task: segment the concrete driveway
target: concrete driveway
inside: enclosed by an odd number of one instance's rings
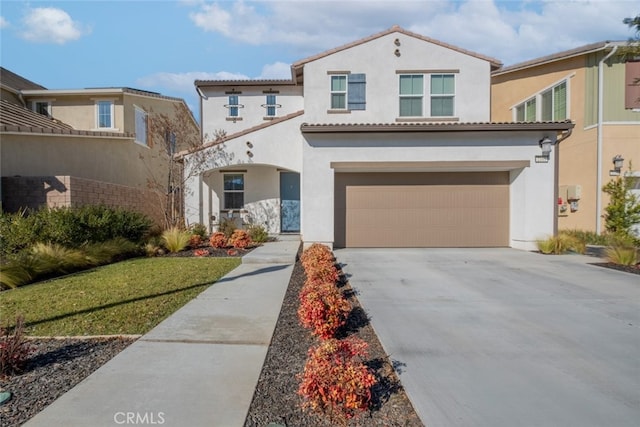
[[[337,249],[335,253],[366,311],[387,353],[397,364],[401,381],[422,421],[427,427],[476,426],[499,427],[550,426],[611,427],[640,425],[640,276],[588,265],[598,259],[575,255],[549,256],[510,249]]]

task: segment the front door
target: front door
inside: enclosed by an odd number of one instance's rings
[[[281,232],[300,232],[300,174],[293,172],[280,172],[280,179],[281,219]]]

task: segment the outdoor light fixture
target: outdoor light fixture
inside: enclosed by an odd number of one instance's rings
[[[253,144],[249,141],[246,141],[246,144],[249,148],[253,148]]]
[[[253,158],[253,154],[250,150],[246,150],[248,151],[246,152],[247,156],[251,158],[252,156]]]
[[[619,154],[612,158],[612,161],[614,166],[613,170],[609,171],[610,176],[619,176],[621,172],[622,166],[623,168],[624,158]]]
[[[543,154],[535,156],[536,163],[548,163],[550,154],[552,150],[553,143],[551,139],[546,136],[539,141],[539,145]]]

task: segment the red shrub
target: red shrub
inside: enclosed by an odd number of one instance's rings
[[[303,251],[300,259],[305,271],[312,265],[334,265],[335,259],[331,251],[327,246],[317,243],[313,243],[310,247]]]
[[[351,310],[351,304],[344,297],[334,283],[324,283],[311,286],[304,286],[299,294],[300,304],[298,311],[299,322],[306,328],[312,329],[312,333],[323,339],[333,338],[339,327],[345,324],[347,316]]]
[[[190,241],[189,246],[192,248],[197,248],[201,245],[203,241],[201,236],[196,234],[192,234],[190,237]]]
[[[18,316],[16,320],[16,325],[13,329],[13,332],[10,332],[9,328],[0,328],[0,359],[0,378],[7,376],[11,374],[20,373],[23,369],[28,358],[35,349],[26,339],[24,335],[24,316]]]
[[[237,229],[233,233],[229,240],[229,244],[235,248],[240,249],[244,249],[251,245],[252,243],[251,239],[249,235],[245,230]]]
[[[237,256],[238,254],[238,250],[231,248],[233,249],[228,249],[227,251],[227,255],[232,256]]]
[[[315,265],[310,267],[305,271],[307,278],[306,282],[311,285],[315,285],[325,283],[331,283],[335,284],[339,278],[339,274],[337,269],[334,264],[329,265]]]
[[[368,409],[371,398],[371,389],[377,381],[375,377],[361,360],[367,356],[366,350],[367,344],[361,340],[353,338],[342,340],[332,339],[321,342],[317,347],[310,348],[303,373],[298,375],[300,382],[298,392],[304,399],[303,406],[316,412],[320,412],[331,416],[333,421],[346,425],[347,420],[359,415]]]
[[[220,232],[217,232],[212,234],[210,238],[210,243],[212,247],[219,248],[224,248],[228,246],[227,241],[227,239],[224,233]]]
[[[206,249],[195,249],[194,251],[194,255],[198,257],[208,256],[209,255],[209,251]]]

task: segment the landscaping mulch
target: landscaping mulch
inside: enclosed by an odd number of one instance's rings
[[[0,406],[0,426],[7,427],[20,426],[124,349],[133,342],[136,338],[122,337],[110,337],[106,338],[41,338],[29,340],[35,350],[29,359],[22,373],[18,375],[14,375],[0,380],[0,390],[13,393],[11,399]]]
[[[309,347],[318,343],[317,339],[299,324],[297,313],[299,302],[298,295],[305,281],[305,274],[301,262],[296,262],[261,374],[245,423],[245,427],[262,427],[275,423],[283,426],[310,427],[329,427],[334,425],[327,419],[301,409],[302,400],[297,393],[299,383],[296,376],[303,371]],[[404,391],[394,370],[393,365],[385,353],[370,323],[365,311],[361,307],[353,291],[347,282],[342,282],[341,288],[352,304],[353,309],[347,323],[339,332],[339,338],[355,336],[367,342],[369,356],[367,364],[374,372],[379,383],[374,387],[371,409],[357,420],[351,420],[349,426],[423,426]]]
[[[626,266],[609,262],[605,262],[601,263],[591,263],[591,265],[607,268],[613,269],[626,272],[640,275],[640,264],[636,264],[635,266]]]
[[[207,251],[209,257],[241,257],[247,254],[252,251],[255,247],[251,247],[244,249],[222,248],[216,248],[209,246],[203,244],[196,249],[202,250],[203,249]],[[168,253],[161,256],[172,257],[197,257],[194,253],[194,249],[189,249],[173,253]]]

